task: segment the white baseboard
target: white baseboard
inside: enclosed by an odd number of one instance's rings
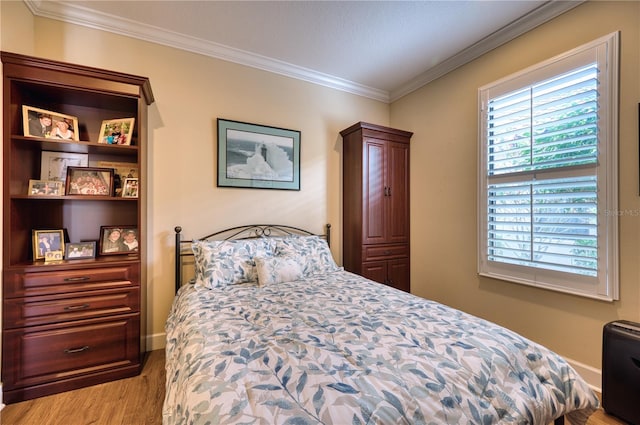
[[[149,351],[164,349],[166,345],[166,333],[158,333],[160,334],[146,335],[146,350]]]
[[[602,383],[602,371],[593,367],[589,366],[568,358],[565,359],[587,383],[593,390],[601,393],[602,391],[601,387]]]

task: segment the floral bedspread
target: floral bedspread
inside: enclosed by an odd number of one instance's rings
[[[353,424],[548,424],[555,418],[568,413],[572,424],[582,424],[598,405],[598,399],[587,385],[563,359],[541,346],[497,325],[440,304],[404,293],[340,270],[320,277],[259,287],[254,283],[238,284],[212,290],[185,285],[176,296],[166,327],[166,394],[163,411],[163,424]]]

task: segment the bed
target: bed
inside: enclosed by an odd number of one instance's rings
[[[441,304],[412,295],[350,273],[335,264],[329,250],[330,225],[323,236],[288,226],[254,225],[237,227],[193,241],[182,241],[180,227],[176,228],[176,295],[166,325],[166,392],[163,409],[163,424],[504,424],[559,424],[567,417],[572,425],[583,424],[599,404],[597,396],[562,358],[545,348],[505,328]],[[183,269],[189,260],[195,269],[193,279],[183,278]]]

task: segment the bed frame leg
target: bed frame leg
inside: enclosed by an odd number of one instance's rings
[[[181,233],[182,229],[180,226],[176,226],[174,230],[175,232],[175,293],[179,290],[182,283],[182,278],[181,255]]]
[[[564,415],[554,420],[554,425],[564,425],[565,423]]]

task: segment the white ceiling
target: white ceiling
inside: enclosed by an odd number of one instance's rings
[[[505,0],[447,1],[167,1],[57,1],[23,0],[34,14],[138,38],[290,76],[387,102],[395,100],[436,78],[577,5],[581,1]]]

